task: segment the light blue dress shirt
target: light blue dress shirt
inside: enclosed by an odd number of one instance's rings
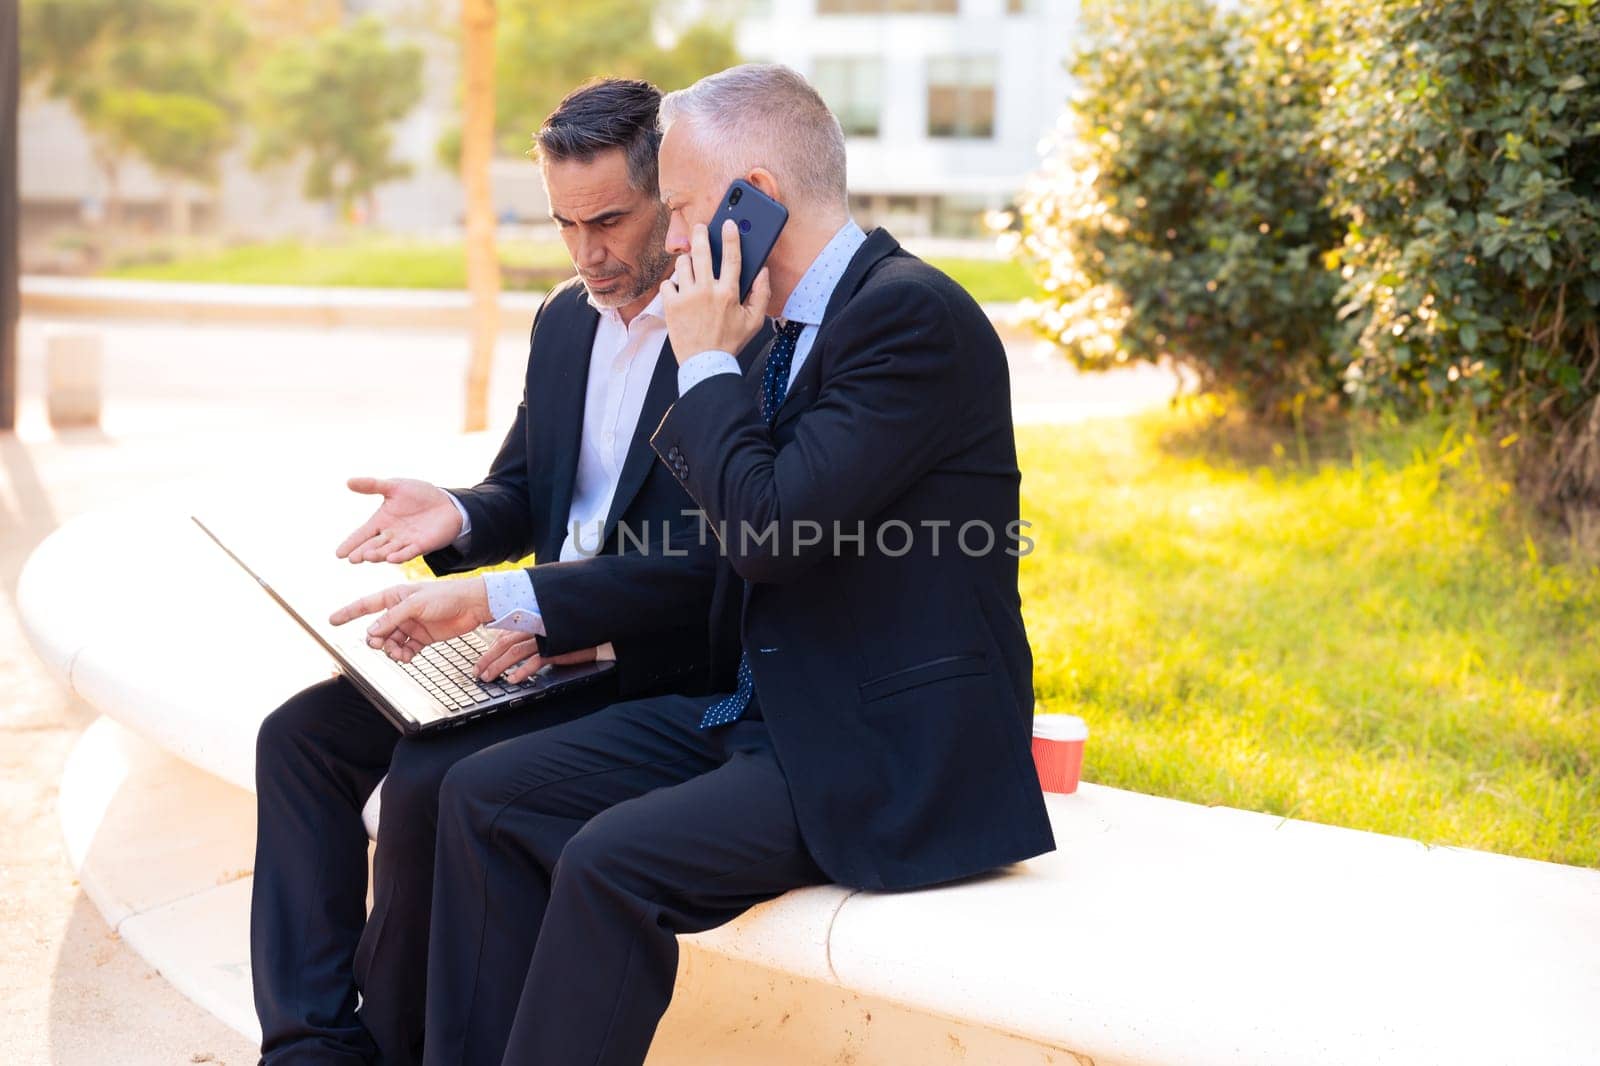
[[[866,240],[866,233],[852,220],[848,220],[833,237],[809,267],[787,300],[780,321],[787,322],[800,321],[806,324],[798,339],[790,369],[788,385],[792,385],[812,346],[832,295],[852,259]],[[678,381],[680,397],[709,377],[726,373],[742,373],[734,354],[718,350],[709,350],[687,359],[679,366]]]

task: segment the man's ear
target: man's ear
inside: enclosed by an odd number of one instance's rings
[[[747,182],[772,199],[780,203],[784,202],[776,177],[768,170],[762,167],[756,167],[744,178]]]

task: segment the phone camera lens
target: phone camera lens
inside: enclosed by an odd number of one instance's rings
[[[732,191],[729,201],[730,206],[737,205],[742,198],[742,189],[736,188]]]

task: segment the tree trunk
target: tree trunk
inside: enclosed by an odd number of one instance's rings
[[[466,198],[466,237],[467,279],[471,300],[470,329],[471,345],[467,383],[465,430],[469,432],[486,429],[488,394],[494,347],[498,333],[500,277],[495,241],[495,218],[489,170],[494,137],[494,40],[496,15],[494,0],[462,0],[464,107],[461,159],[461,176]]]
[[[0,0],[0,431],[9,431],[15,427],[18,380],[18,322],[20,315],[20,215],[18,134],[21,93],[19,34],[19,6],[16,0]]]
[[[182,180],[171,180],[168,189],[168,217],[171,236],[180,241],[185,241],[191,235],[192,227],[191,203],[187,188]]]
[[[123,207],[120,188],[120,165],[111,154],[103,154],[99,158],[106,189],[106,199],[102,208],[101,225],[104,231],[114,235],[121,229],[123,222]]]

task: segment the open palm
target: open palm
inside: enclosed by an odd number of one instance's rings
[[[337,549],[337,555],[354,563],[365,562],[400,563],[446,546],[459,536],[462,522],[455,505],[443,490],[427,482],[414,479],[383,479],[356,477],[348,480],[348,487],[358,493],[382,495],[383,501],[371,518],[344,540]]]

